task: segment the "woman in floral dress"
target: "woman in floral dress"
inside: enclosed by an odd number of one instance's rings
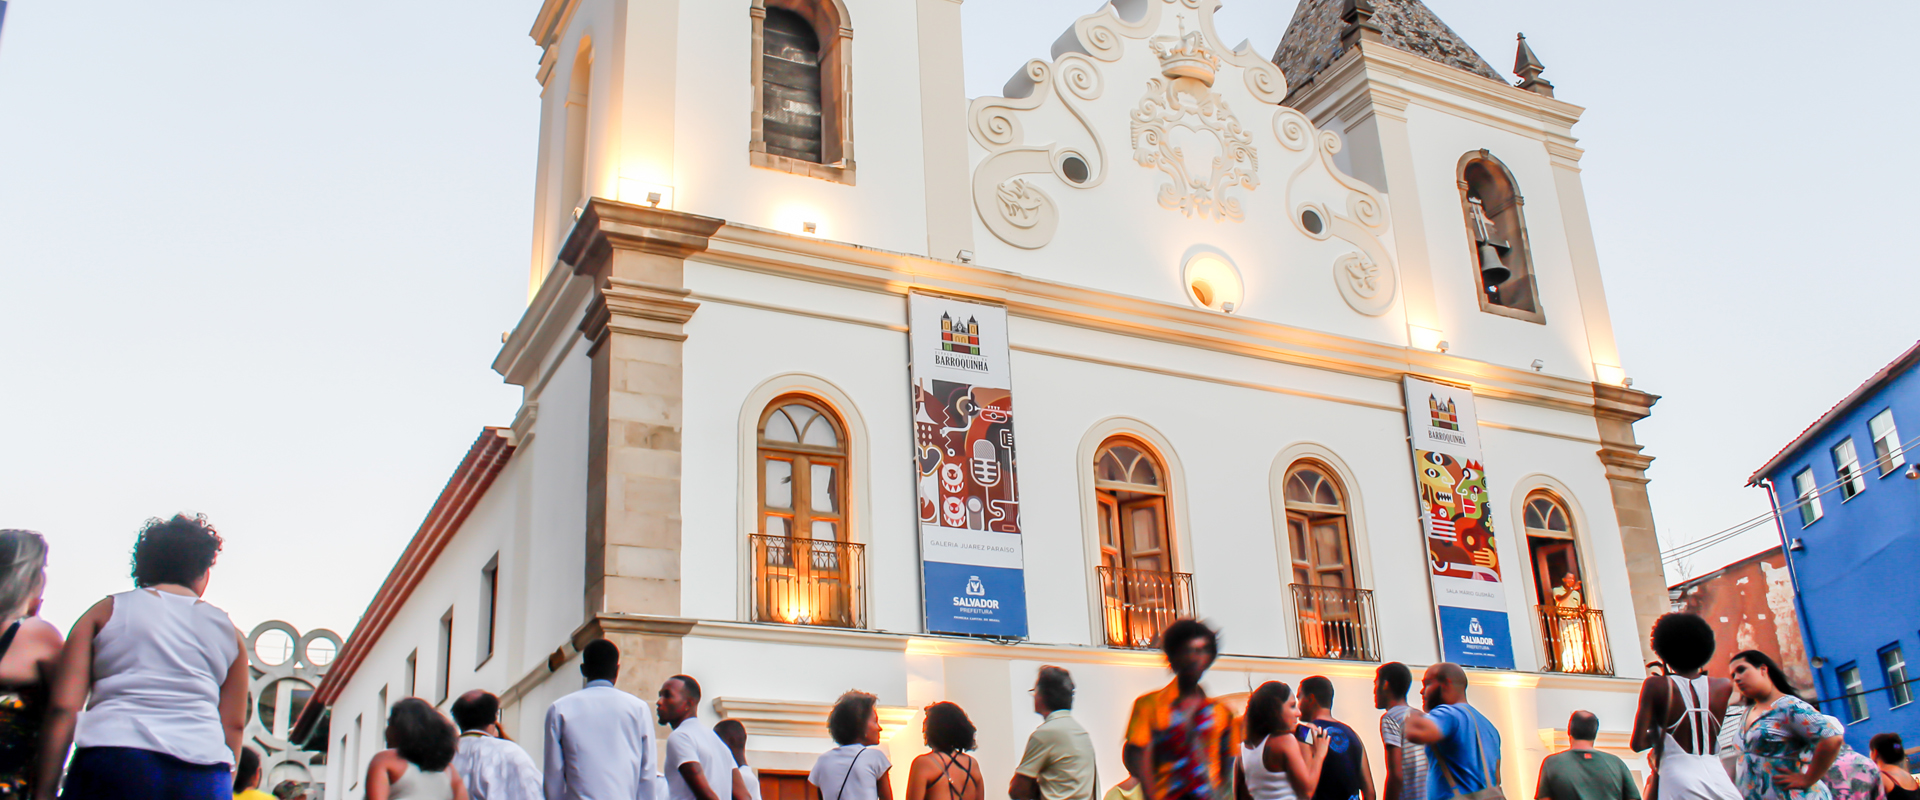
[[[1739,789],[1746,800],[1838,800],[1824,779],[1844,745],[1839,727],[1795,694],[1782,669],[1770,657],[1760,651],[1748,650],[1736,654],[1731,661],[1731,677],[1736,688],[1749,702],[1741,733],[1742,765]]]
[[[1885,796],[1880,770],[1871,759],[1843,743],[1840,752],[1823,780],[1828,786],[1835,800],[1884,800]],[[1844,725],[1832,715],[1825,715],[1826,719],[1844,735]]]

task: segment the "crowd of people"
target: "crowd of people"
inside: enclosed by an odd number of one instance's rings
[[[75,800],[306,800],[307,785],[288,780],[263,793],[260,755],[242,744],[249,673],[243,638],[225,612],[202,600],[223,541],[203,517],[151,519],[137,536],[130,566],[135,589],[103,598],[65,636],[37,616],[46,581],[47,543],[33,531],[0,530],[0,797]],[[1511,800],[1501,784],[1502,732],[1468,700],[1469,672],[1454,663],[1432,664],[1420,676],[1415,707],[1413,671],[1396,661],[1377,668],[1373,687],[1385,775],[1377,782],[1361,735],[1333,714],[1335,685],[1327,677],[1265,682],[1247,694],[1243,708],[1206,694],[1201,680],[1219,655],[1219,633],[1197,620],[1180,620],[1159,636],[1172,682],[1134,700],[1120,751],[1126,774],[1102,794],[1094,741],[1072,715],[1076,687],[1068,669],[1043,665],[1030,689],[1039,722],[1005,792],[1010,800]],[[501,726],[499,698],[477,689],[454,700],[450,718],[420,698],[403,698],[389,708],[382,750],[366,765],[365,800],[763,800],[760,778],[747,759],[747,730],[735,719],[708,726],[699,716],[702,688],[694,676],[674,675],[660,684],[653,704],[615,686],[622,654],[604,638],[582,647],[578,664],[586,684],[546,709],[541,767]],[[1600,719],[1577,710],[1566,723],[1570,746],[1541,763],[1535,800],[1920,800],[1899,734],[1876,734],[1865,756],[1846,746],[1840,723],[1801,698],[1773,658],[1755,649],[1733,654],[1726,678],[1707,674],[1716,651],[1713,629],[1696,615],[1661,616],[1649,634],[1657,657],[1641,689],[1629,746],[1648,753],[1650,775],[1642,784],[1620,758],[1596,748]],[[850,690],[833,704],[826,725],[836,746],[817,756],[807,779],[813,800],[879,800],[896,796],[875,694]],[[925,707],[920,731],[927,749],[902,774],[906,800],[983,800],[987,796],[974,725],[960,705],[941,701]],[[670,733],[656,746],[656,723]]]

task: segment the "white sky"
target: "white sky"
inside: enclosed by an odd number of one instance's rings
[[[21,0],[10,4],[0,45],[0,526],[41,529],[54,546],[46,617],[64,627],[98,596],[126,588],[131,537],[146,517],[190,508],[208,513],[229,540],[209,594],[245,629],[272,617],[347,633],[481,426],[509,423],[518,398],[487,366],[524,304],[537,116],[532,1],[177,4]],[[1891,101],[1914,75],[1904,33],[1920,26],[1920,4],[1886,1],[1827,15],[1802,2],[1731,2],[1430,0],[1430,6],[1499,70],[1511,67],[1514,32],[1527,32],[1561,98],[1590,108],[1581,125],[1584,176],[1624,361],[1638,388],[1667,396],[1638,430],[1651,455],[1656,519],[1670,547],[1764,512],[1762,492],[1742,487],[1749,473],[1836,400],[1920,336],[1903,304],[1920,294],[1905,234],[1916,215],[1915,105]],[[968,93],[991,93],[1094,3],[1090,0],[965,0]],[[1292,13],[1292,0],[1227,0],[1221,35],[1271,54]],[[1693,559],[1695,573],[1770,546],[1770,526]],[[1869,491],[1915,490],[1901,480]]]

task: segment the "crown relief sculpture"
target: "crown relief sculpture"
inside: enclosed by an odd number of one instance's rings
[[[1179,210],[1188,217],[1205,216],[1218,220],[1245,221],[1241,205],[1228,191],[1236,186],[1252,191],[1259,186],[1257,149],[1220,94],[1211,90],[1220,62],[1201,31],[1186,32],[1184,16],[1179,21],[1179,35],[1155,37],[1150,45],[1161,61],[1162,77],[1150,81],[1145,95],[1130,115],[1135,161],[1145,167],[1159,168],[1171,181],[1161,187],[1157,197],[1160,206]],[[1193,133],[1176,143],[1176,134],[1183,131]]]
[[[1010,246],[1031,250],[1048,246],[1061,222],[1061,211],[1048,191],[1095,189],[1108,178],[1110,165],[1097,121],[1126,113],[1135,163],[1166,175],[1156,194],[1157,204],[1193,217],[1245,222],[1242,195],[1260,187],[1258,148],[1276,143],[1286,175],[1282,212],[1304,236],[1343,241],[1355,248],[1331,258],[1331,288],[1356,312],[1372,317],[1389,312],[1398,294],[1397,267],[1383,237],[1388,231],[1387,209],[1377,189],[1341,171],[1334,157],[1343,147],[1338,134],[1317,129],[1301,112],[1283,106],[1287,81],[1279,68],[1246,44],[1230,49],[1221,44],[1212,18],[1221,0],[1116,0],[1081,19],[1053,46],[1053,61],[1034,59],[1005,87],[1005,97],[976,97],[969,112],[969,133],[987,155],[974,165],[972,191],[976,212],[990,233]],[[1146,79],[1145,93],[1137,103],[1106,97],[1103,70],[1119,69],[1129,54],[1156,58],[1159,76]],[[1272,114],[1271,125],[1244,126],[1215,84],[1236,75],[1255,104],[1253,113]],[[1023,118],[1054,120],[1052,141],[1029,142]],[[1084,158],[1086,171],[1071,178],[1062,165],[1073,157]],[[1325,222],[1311,231],[1303,225],[1302,210],[1313,209]],[[1162,28],[1167,14],[1176,16],[1173,32]]]

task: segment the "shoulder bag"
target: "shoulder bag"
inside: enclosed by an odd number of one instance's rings
[[[1468,720],[1478,753],[1483,775],[1487,784],[1483,789],[1472,792],[1461,792],[1452,777],[1451,771],[1442,766],[1441,773],[1448,787],[1449,795],[1443,800],[1506,800],[1498,780],[1498,776],[1489,769],[1486,757],[1484,744],[1478,737],[1478,717],[1474,712],[1468,711]],[[1449,760],[1442,756],[1441,760]]]

